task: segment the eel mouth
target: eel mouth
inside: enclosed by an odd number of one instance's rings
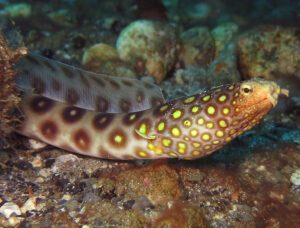
[[[262,79],[255,78],[252,82],[255,85],[267,94],[267,97],[269,101],[272,105],[274,107],[276,106],[278,102],[278,98],[280,95],[289,96],[289,91],[286,89],[281,88],[277,83],[273,81],[269,81]]]

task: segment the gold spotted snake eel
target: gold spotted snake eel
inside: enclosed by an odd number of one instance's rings
[[[207,155],[219,149],[239,135],[257,125],[262,119],[277,103],[279,94],[288,94],[287,90],[281,88],[274,82],[256,79],[218,87],[203,93],[165,103],[161,92],[157,86],[139,81],[101,76],[30,54],[17,65],[19,73],[17,77],[17,85],[23,93],[21,109],[24,116],[22,124],[18,130],[20,134],[37,139],[60,148],[77,153],[100,158],[122,160],[171,158],[190,159],[196,159]]]

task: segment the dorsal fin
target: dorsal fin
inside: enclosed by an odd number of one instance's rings
[[[109,113],[134,112],[144,110],[160,104],[164,102],[164,100],[161,89],[156,85],[136,79],[130,79],[117,77],[113,77],[102,74],[98,74],[80,69],[66,64],[33,54],[29,54],[18,62],[16,66],[18,73],[16,82],[18,87],[22,90],[36,93],[57,101],[62,101],[81,108]]]

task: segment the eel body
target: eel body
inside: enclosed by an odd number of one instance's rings
[[[117,113],[123,110],[118,107],[115,109],[99,110],[93,106],[85,107],[76,103],[60,100],[58,95],[53,100],[50,95],[46,95],[45,88],[39,92],[35,89],[31,92],[25,91],[21,108],[24,115],[24,120],[18,131],[20,134],[43,141],[54,146],[73,152],[90,156],[108,159],[128,160],[135,159],[152,159],[167,158],[196,159],[207,155],[219,149],[239,135],[257,125],[262,119],[277,103],[278,95],[288,93],[279,87],[276,83],[259,79],[255,79],[230,85],[226,85],[215,88],[203,93],[180,99],[159,105],[150,104],[148,99],[145,106],[137,106],[132,113],[129,108],[126,113]],[[24,86],[23,79],[18,81],[20,87]],[[47,84],[47,80],[43,80],[43,84]],[[62,87],[56,92],[60,94]],[[159,94],[158,99],[163,100]],[[33,83],[32,87],[37,86]],[[134,86],[132,90],[136,91]],[[53,82],[53,78],[49,82]]]

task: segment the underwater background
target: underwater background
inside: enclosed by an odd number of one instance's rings
[[[32,0],[28,1],[0,0],[0,28],[12,46],[24,46],[34,53],[94,72],[126,78],[139,79],[157,83],[168,100],[207,90],[215,86],[236,82],[257,77],[274,81],[290,91],[290,97],[281,97],[278,105],[258,126],[242,135],[210,156],[192,161],[173,159],[158,161],[112,161],[81,156],[51,146],[34,149],[37,143],[18,135],[14,136],[19,145],[14,149],[0,149],[0,227],[237,227],[300,227],[300,26],[300,1],[292,0],[212,0],[208,1],[192,0],[185,1],[157,0],[88,1],[80,0],[50,1]]]

